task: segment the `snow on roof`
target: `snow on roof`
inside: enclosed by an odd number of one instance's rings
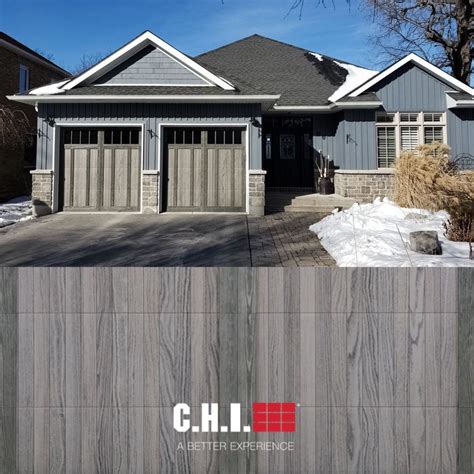
[[[336,102],[378,74],[378,72],[349,64],[333,61],[338,65],[348,71],[345,81],[329,98],[329,102]]]
[[[60,88],[68,82],[69,82],[69,79],[64,81],[48,84],[48,85],[33,89],[29,91],[29,95],[53,95],[63,93],[66,91]]]
[[[323,61],[323,57],[322,55],[318,53],[310,52],[309,54],[313,55],[318,60],[321,62]]]

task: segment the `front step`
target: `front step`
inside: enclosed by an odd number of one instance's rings
[[[356,202],[354,199],[348,198],[333,194],[334,195],[323,195],[311,193],[313,194],[298,195],[294,196],[286,195],[286,199],[281,195],[269,199],[268,206],[269,209],[278,209],[285,212],[326,213],[330,213],[335,209],[348,209]]]

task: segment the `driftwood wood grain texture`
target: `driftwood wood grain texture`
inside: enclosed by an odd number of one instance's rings
[[[8,321],[17,325],[18,347],[10,357],[17,358],[17,374],[2,373],[2,384],[16,376],[16,405],[9,415],[3,407],[0,454],[20,472],[147,473],[259,472],[264,473],[402,473],[469,472],[473,471],[474,325],[472,318],[472,273],[453,270],[301,269],[102,269],[18,268],[18,290],[8,285],[3,274],[2,287],[9,296],[1,298],[2,309],[12,303],[17,309]],[[297,432],[285,434],[245,433],[177,433],[172,426],[172,406],[181,401],[193,406],[192,421],[197,424],[201,402],[219,402],[222,423],[228,422],[229,402],[241,402],[245,421],[250,420],[253,401],[297,401]],[[180,441],[295,441],[295,452],[178,451]],[[5,434],[17,423],[16,448]]]

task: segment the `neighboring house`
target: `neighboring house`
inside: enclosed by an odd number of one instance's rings
[[[455,155],[474,151],[474,90],[413,54],[381,72],[371,71],[270,39],[255,35],[193,58],[186,56],[150,32],[145,32],[82,74],[68,81],[12,97],[16,101],[38,107],[38,150],[33,192],[37,213],[68,211],[128,211],[132,212],[203,211],[246,212],[252,215],[264,214],[265,193],[274,190],[314,190],[313,154],[319,150],[334,161],[336,193],[364,200],[389,192],[392,176],[389,167],[401,150],[437,140],[447,142]]]
[[[18,147],[4,146],[0,143],[0,201],[31,191],[31,177],[29,171],[35,168],[36,146],[36,130],[37,114],[33,107],[9,101],[6,96],[19,93],[26,93],[29,89],[34,88],[69,77],[69,73],[41,55],[4,33],[0,31],[0,106],[4,105],[10,108],[21,109],[26,115],[31,125],[31,134],[25,137],[23,145]]]

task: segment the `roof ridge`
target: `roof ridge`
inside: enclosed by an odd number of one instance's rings
[[[235,44],[237,44],[253,37],[258,37],[261,35],[256,34],[252,34],[240,39],[231,42],[205,52],[195,56],[192,58],[199,58],[208,54],[216,52]]]

